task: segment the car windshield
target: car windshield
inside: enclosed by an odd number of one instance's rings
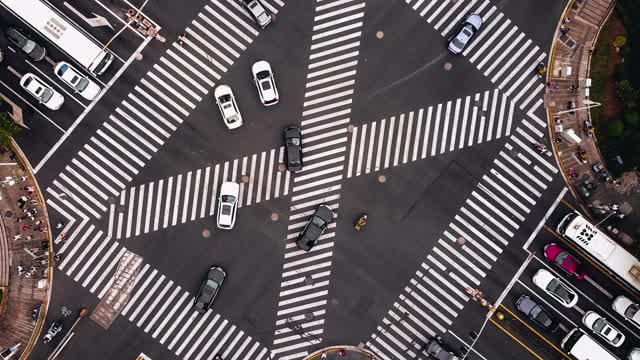
[[[208,288],[217,289],[218,287],[218,283],[216,281],[209,279],[208,279],[206,284]]]
[[[561,252],[559,252],[555,260],[555,261],[558,265],[562,265],[562,264],[567,257],[568,257],[567,253]]]
[[[221,209],[221,214],[227,216],[231,214],[232,210],[232,206],[228,205],[223,205]]]
[[[33,41],[27,41],[24,46],[23,49],[25,52],[29,53],[34,50],[35,46],[36,48],[36,43]]]
[[[229,95],[221,95],[218,100],[222,103],[229,103],[231,100],[231,96]]]
[[[44,88],[40,97],[43,102],[48,102],[52,97],[54,93],[53,92],[51,89]]]
[[[79,91],[82,91],[86,89],[89,83],[89,81],[88,80],[84,78],[80,78],[76,87]]]
[[[321,219],[319,217],[315,217],[312,219],[312,223],[317,226],[319,227],[323,227],[325,224],[325,222]]]
[[[629,318],[633,318],[638,311],[640,310],[640,307],[636,305],[630,305],[625,312],[625,316]]]
[[[453,39],[453,43],[454,47],[458,49],[462,49],[464,47],[465,43],[458,37],[457,37]]]
[[[225,195],[221,196],[222,203],[233,203],[235,201],[235,197],[231,195]]]
[[[607,334],[610,330],[610,328],[606,328],[607,323],[604,319],[600,318],[596,320],[593,325],[593,331],[596,332],[603,332],[603,334]],[[604,329],[605,329],[605,331],[601,331]]]
[[[294,145],[300,145],[300,139],[298,138],[289,138],[288,141],[289,144]]]
[[[249,6],[252,10],[256,10],[255,9],[258,5],[258,3],[257,2],[253,2],[249,4]]]
[[[257,79],[261,80],[269,77],[270,75],[270,73],[268,71],[264,70],[265,71],[261,71],[256,74]]]
[[[571,298],[570,294],[560,281],[557,279],[552,279],[547,288],[549,291],[553,293],[564,301],[566,302],[570,302]]]

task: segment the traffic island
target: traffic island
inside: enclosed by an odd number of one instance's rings
[[[50,295],[52,279],[51,252],[52,247],[48,217],[41,194],[28,162],[14,141],[12,150],[0,150],[0,287],[2,294],[0,307],[0,351],[19,345],[13,359],[26,359],[42,330]]]
[[[343,345],[332,346],[321,349],[305,357],[304,360],[378,360],[382,360],[371,352],[361,347]]]

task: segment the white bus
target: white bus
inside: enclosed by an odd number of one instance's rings
[[[578,328],[575,328],[570,331],[562,341],[561,347],[571,355],[579,360],[621,360],[612,354],[601,345],[590,337],[582,330]]]
[[[628,284],[632,290],[640,291],[640,261],[635,257],[597,228],[577,212],[573,212],[566,215],[557,226],[557,232],[578,245],[591,257],[601,263],[605,268]]]
[[[14,14],[25,22],[30,25],[41,34],[59,47],[70,56],[92,73],[98,75],[104,73],[115,57],[110,52],[99,45],[71,24],[62,16],[40,0],[0,0],[3,5]]]

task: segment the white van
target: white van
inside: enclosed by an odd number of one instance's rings
[[[575,145],[579,145],[581,143],[582,139],[575,133],[574,129],[569,129],[562,131],[560,134],[565,140]]]
[[[575,328],[570,331],[562,341],[561,347],[571,355],[579,360],[621,360],[612,354],[601,345],[590,337],[582,330],[578,328]]]

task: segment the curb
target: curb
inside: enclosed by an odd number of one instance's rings
[[[14,139],[12,137],[12,148],[26,172],[31,181],[33,182],[38,199],[41,204],[45,222],[47,227],[46,238],[49,243],[47,285],[47,297],[43,302],[41,310],[33,332],[29,341],[25,346],[19,360],[26,360],[34,346],[42,330],[47,314],[51,296],[53,283],[53,268],[52,263],[53,259],[52,252],[54,248],[51,235],[51,228],[48,213],[41,190],[37,181],[36,180],[30,163]]]
[[[349,345],[335,345],[333,346],[327,347],[316,351],[306,356],[303,360],[314,360],[318,359],[323,353],[336,352],[342,350],[346,350],[350,352],[356,352],[365,355],[369,357],[369,359],[376,360],[382,360],[370,351],[363,348],[358,347]]]

